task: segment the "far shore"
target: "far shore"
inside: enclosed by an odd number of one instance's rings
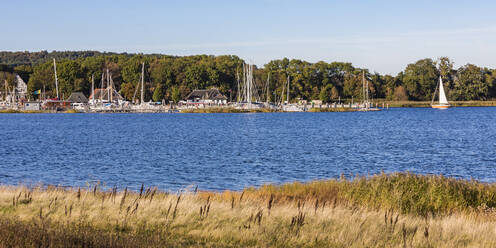
[[[415,108],[420,108],[424,107],[428,108],[432,106],[430,101],[384,101],[384,103],[389,105],[389,107],[394,107]],[[450,104],[453,107],[495,107],[496,105],[496,100],[489,100],[487,101],[451,101]],[[378,102],[382,108],[382,102],[378,101]]]
[[[262,113],[285,112],[292,112],[265,108],[255,109],[241,109],[232,107],[218,106],[210,106],[208,107],[204,107],[183,109],[179,109],[179,113]],[[399,108],[431,108],[431,101],[387,101],[379,99],[373,101],[372,107],[377,107],[378,109]],[[48,110],[34,110],[12,109],[0,109],[0,114],[5,114],[9,113],[20,114],[18,113],[26,114],[49,113],[84,113],[74,109],[69,109],[60,111]],[[326,105],[313,105],[307,104],[307,112],[355,112],[359,109],[344,107],[339,107],[333,108]],[[451,107],[496,107],[496,100],[490,100],[486,101],[454,101],[450,102]],[[142,113],[140,112],[125,112],[128,113]],[[108,111],[105,113],[115,113],[112,111]],[[160,114],[164,112],[156,112]],[[121,113],[123,112],[116,111],[116,112]]]

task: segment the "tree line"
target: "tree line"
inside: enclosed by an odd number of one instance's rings
[[[52,58],[57,58],[57,71],[60,95],[67,97],[73,92],[83,92],[86,96],[90,95],[92,77],[95,83],[95,88],[100,88],[102,73],[108,69],[119,93],[128,100],[132,99],[141,77],[141,64],[145,62],[145,100],[177,102],[195,89],[217,88],[231,100],[236,100],[238,81],[242,80],[244,60],[232,55],[216,56],[203,55],[187,56],[173,56],[154,54],[119,54],[86,51],[82,52],[48,52],[35,53],[23,52],[23,57],[16,53],[0,52],[0,87],[6,82],[13,86],[14,74],[19,74],[28,84],[28,92],[45,89],[47,96],[55,97],[55,82]],[[283,91],[289,78],[290,89],[289,93],[290,101],[294,102],[298,99],[312,100],[319,99],[325,102],[354,99],[358,101],[362,99],[362,82],[363,78],[367,81],[371,98],[399,101],[407,100],[428,101],[432,99],[439,77],[442,77],[449,100],[486,100],[496,98],[496,70],[469,64],[454,69],[454,62],[445,56],[435,60],[426,58],[407,65],[405,69],[396,75],[382,75],[364,68],[354,67],[351,63],[337,62],[322,62],[312,63],[296,59],[282,59],[270,61],[261,68],[254,68],[254,81],[261,101],[285,101],[286,95]],[[27,62],[26,58],[37,58]]]

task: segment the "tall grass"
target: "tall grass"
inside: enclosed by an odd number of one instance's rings
[[[343,175],[340,180],[317,181],[306,184],[297,183],[285,184],[280,186],[266,185],[258,189],[249,189],[250,193],[261,195],[274,195],[279,199],[286,201],[310,199],[317,199],[323,202],[337,202],[377,209],[395,209],[404,214],[425,215],[426,213],[447,214],[454,212],[469,212],[481,207],[496,208],[496,184],[490,184],[473,181],[460,180],[453,178],[448,178],[441,175],[418,175],[410,173],[395,173],[393,174],[382,174],[369,177],[359,176],[347,179]]]
[[[57,187],[41,187],[33,188],[6,186],[0,187],[0,247],[167,247],[467,247],[496,247],[496,236],[495,185],[436,176],[423,176],[405,173],[387,175],[383,174],[369,177],[309,182],[278,185],[266,185],[259,188],[249,188],[239,192],[210,192],[198,190],[176,194],[159,191],[155,188],[142,186],[138,192],[113,188],[103,191],[96,186],[79,189],[69,189]]]

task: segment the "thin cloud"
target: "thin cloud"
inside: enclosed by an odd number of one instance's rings
[[[482,28],[470,28],[447,30],[434,30],[398,33],[370,34],[357,34],[348,36],[304,38],[298,39],[273,39],[263,40],[241,41],[216,42],[204,43],[176,43],[156,45],[142,44],[134,47],[138,49],[155,50],[179,50],[202,49],[237,48],[275,46],[280,46],[313,44],[336,45],[340,46],[345,45],[376,43],[392,43],[411,39],[428,38],[431,40],[442,38],[444,39],[448,36],[464,36],[471,35],[470,37],[477,35],[488,35],[496,38],[496,27],[486,27]]]

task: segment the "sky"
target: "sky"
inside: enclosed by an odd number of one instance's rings
[[[234,54],[249,62],[262,66],[271,60],[285,58],[306,60],[310,62],[327,61],[351,62],[355,66],[386,74],[396,75],[409,64],[424,58],[436,59],[442,56],[450,57],[457,67],[470,63],[485,67],[496,68],[496,1],[483,0],[461,1],[457,0],[375,1],[350,0],[346,1],[292,0],[181,0],[120,0],[116,1],[106,0],[0,0],[0,50],[9,51],[95,50],[113,52],[144,53],[159,53],[173,55],[211,54],[216,55]]]

